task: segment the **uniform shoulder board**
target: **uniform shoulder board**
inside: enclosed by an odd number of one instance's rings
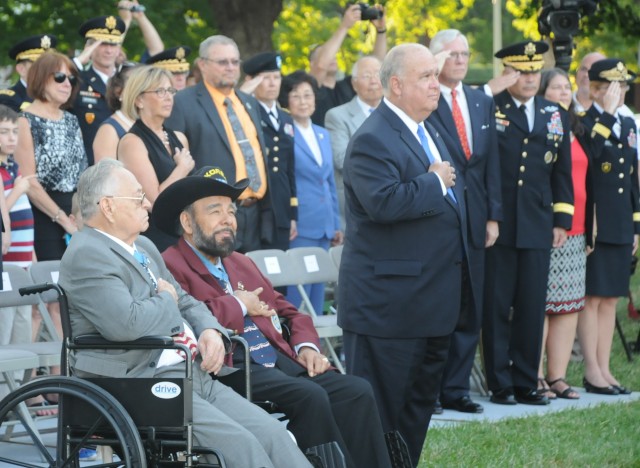
[[[14,96],[16,94],[14,90],[8,89],[3,89],[1,90],[0,91],[0,95]]]
[[[576,115],[580,117],[584,117],[586,114],[586,112],[584,111],[580,111],[576,112]]]

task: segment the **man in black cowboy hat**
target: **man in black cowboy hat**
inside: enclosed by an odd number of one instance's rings
[[[34,100],[27,95],[27,75],[32,63],[43,53],[56,47],[57,41],[55,36],[48,34],[42,34],[27,38],[17,43],[10,49],[8,54],[10,58],[16,62],[15,68],[20,78],[13,86],[7,89],[0,90],[0,103],[9,107],[18,112],[22,111]]]
[[[204,167],[195,174],[171,185],[160,194],[154,205],[154,215],[160,228],[173,234],[182,232],[182,237],[176,245],[166,250],[162,257],[178,282],[193,296],[205,303],[224,327],[241,331],[251,347],[252,392],[255,399],[273,401],[290,420],[288,427],[296,437],[299,446],[304,450],[333,441],[337,441],[350,467],[389,467],[389,462],[377,408],[370,385],[363,379],[338,373],[330,365],[328,359],[319,352],[319,338],[310,316],[301,313],[271,286],[250,258],[234,251],[236,226],[235,201],[249,183],[245,180],[229,186],[220,168]],[[245,382],[241,373],[217,379],[243,393]],[[286,318],[291,334],[288,340],[283,336],[280,318]],[[242,367],[244,363],[240,356],[234,356],[233,367]]]
[[[547,43],[527,41],[506,47],[494,55],[502,59],[506,73],[520,73],[516,82],[494,98],[496,108],[495,115],[500,157],[503,209],[499,238],[486,254],[483,328],[482,338],[488,385],[492,392],[491,401],[499,404],[512,405],[518,403],[540,405],[548,404],[548,398],[537,393],[537,373],[540,356],[551,246],[560,247],[566,239],[566,230],[570,229],[573,215],[573,195],[568,115],[554,103],[536,95],[539,88],[544,53],[549,49]]]

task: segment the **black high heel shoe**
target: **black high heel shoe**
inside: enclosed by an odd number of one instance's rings
[[[592,384],[583,376],[583,384],[586,392],[597,394],[606,395],[619,395],[620,393],[618,389],[612,386],[603,387],[599,387]]]
[[[621,385],[612,385],[611,387],[618,391],[619,394],[622,395],[628,395],[632,393],[633,392],[629,389]]]

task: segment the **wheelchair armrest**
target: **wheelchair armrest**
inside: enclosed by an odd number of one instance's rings
[[[174,342],[172,337],[168,336],[146,336],[133,341],[109,341],[102,336],[97,334],[78,335],[73,339],[71,348],[74,349],[174,349],[182,349]]]

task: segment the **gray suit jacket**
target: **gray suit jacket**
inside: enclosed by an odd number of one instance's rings
[[[331,135],[331,143],[333,155],[334,167],[334,173],[340,213],[341,223],[344,229],[345,223],[345,198],[344,193],[343,170],[344,160],[348,143],[352,136],[365,120],[367,116],[363,112],[357,101],[357,96],[350,101],[329,110],[325,116],[325,126]]]
[[[159,252],[150,240],[141,236],[136,241],[136,248],[148,257],[152,274],[173,284],[178,294],[178,305],[167,291],[156,294],[148,274],[129,252],[104,235],[86,226],[82,231],[75,234],[61,261],[59,283],[68,296],[70,317],[73,336],[90,333],[98,333],[108,340],[117,341],[128,341],[151,335],[174,335],[182,331],[185,320],[192,328],[197,338],[204,329],[211,328],[218,330],[226,336],[226,332],[206,306],[186,293],[169,273]],[[152,377],[156,372],[156,366],[162,350],[97,350],[93,351],[79,351],[72,357],[71,364],[77,374],[83,376],[94,375],[114,377]]]

